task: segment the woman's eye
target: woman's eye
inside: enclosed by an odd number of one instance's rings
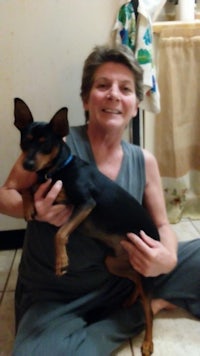
[[[105,83],[100,83],[100,85],[99,83],[97,87],[100,89],[105,89],[107,87]]]
[[[131,92],[132,91],[130,87],[123,87],[123,91],[126,92]]]
[[[134,93],[134,89],[130,87],[124,87],[123,89],[123,93],[126,95],[132,95]]]

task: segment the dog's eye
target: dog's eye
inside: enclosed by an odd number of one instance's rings
[[[46,137],[40,137],[38,141],[40,142],[38,143],[45,143],[45,141],[48,141],[44,138]]]
[[[26,136],[26,138],[28,141],[32,141],[33,139],[33,135],[30,134]]]
[[[45,154],[49,154],[51,151],[51,144],[50,140],[43,136],[41,136],[40,138],[39,136],[38,143],[38,148],[40,148],[40,151]]]
[[[50,153],[52,149],[52,145],[50,141],[48,140],[44,140],[46,139],[40,141],[41,147],[41,149],[42,153],[47,154],[49,154]]]
[[[30,146],[30,144],[32,141],[33,137],[30,135],[28,136],[27,136],[21,140],[21,146],[23,150],[28,150]]]

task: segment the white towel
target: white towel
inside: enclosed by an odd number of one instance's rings
[[[129,46],[135,53],[135,55],[139,63],[142,67],[144,71],[144,99],[140,104],[140,108],[155,113],[160,113],[160,95],[156,77],[156,73],[153,56],[153,44],[152,23],[152,19],[155,19],[158,13],[161,9],[166,1],[167,0],[139,0],[137,25],[133,6],[130,1],[121,6],[113,29],[116,31],[116,43],[122,43]]]

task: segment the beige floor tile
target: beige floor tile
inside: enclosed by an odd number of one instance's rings
[[[6,291],[14,291],[16,286],[16,284],[18,273],[19,262],[20,262],[22,250],[21,249],[16,251],[15,257],[11,272],[7,286]]]
[[[172,228],[176,233],[179,241],[184,241],[193,239],[199,237],[199,234],[197,230],[189,220],[185,219],[176,224],[171,224]]]
[[[2,281],[7,279],[9,272],[9,279],[6,285],[6,289],[2,293],[2,299],[0,307],[0,331],[1,329],[0,336],[0,356],[7,356],[11,355],[12,350],[15,331],[14,310],[14,293],[16,282],[17,274],[19,262],[21,255],[21,250],[17,251],[1,251],[1,260],[3,268],[2,268],[4,272],[2,274],[3,278]],[[7,259],[8,265],[6,268],[4,266],[5,259]],[[10,272],[7,267],[10,266]]]
[[[5,288],[8,276],[9,273],[13,262],[13,259],[15,255],[15,250],[9,251],[5,250],[7,251],[0,251],[0,291],[3,291]]]
[[[0,306],[0,331],[1,329],[0,336],[0,356],[6,356],[11,355],[13,344],[15,330],[14,313],[14,292],[6,292],[4,295],[2,302]]]

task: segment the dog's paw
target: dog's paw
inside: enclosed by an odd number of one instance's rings
[[[65,267],[57,267],[55,268],[55,272],[56,276],[61,276],[67,273],[68,271],[68,266],[63,266]]]
[[[153,352],[153,342],[148,341],[144,341],[141,347],[141,350],[142,356],[150,356]]]
[[[68,257],[66,256],[61,257],[63,258],[57,258],[56,260],[55,269],[55,273],[57,276],[61,276],[67,273],[68,271]]]

